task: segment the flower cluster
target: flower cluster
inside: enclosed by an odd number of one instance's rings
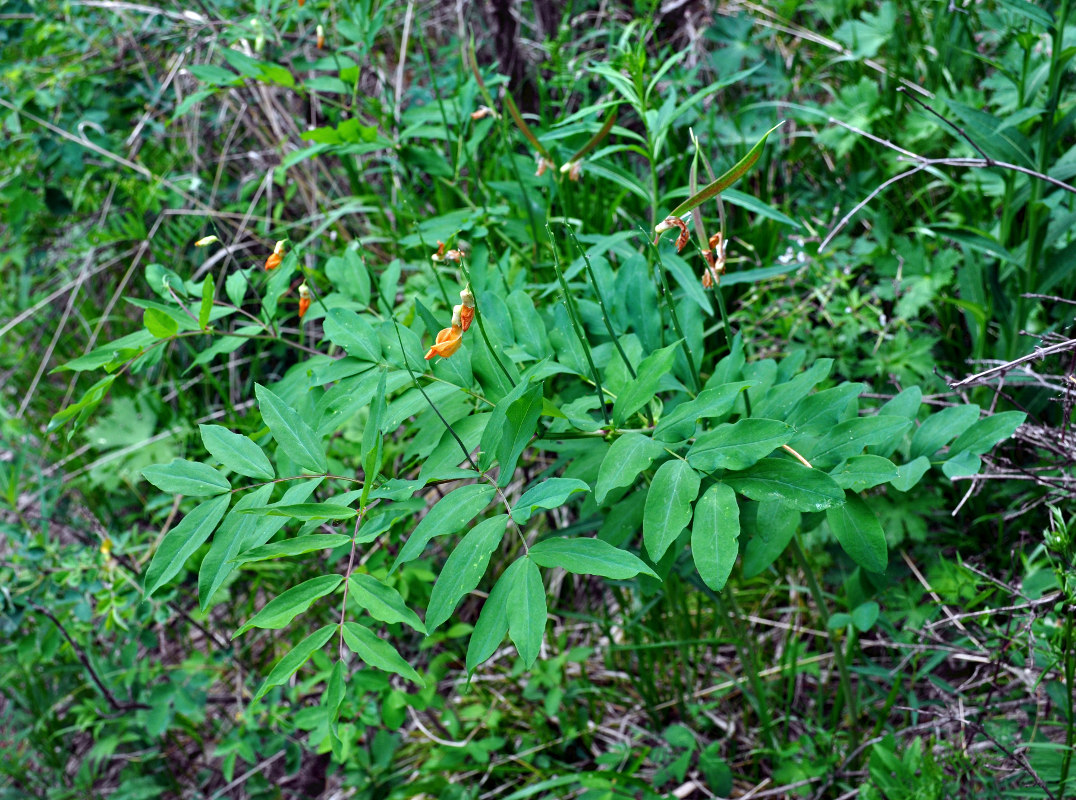
[[[475,299],[468,284],[460,293],[461,303],[455,306],[453,310],[451,327],[442,330],[436,335],[436,340],[424,358],[429,361],[436,355],[446,358],[454,354],[459,348],[462,342],[462,335],[471,325],[475,315]]]

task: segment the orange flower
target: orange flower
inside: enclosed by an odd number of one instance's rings
[[[316,46],[318,50],[322,50],[324,46],[325,38],[324,29],[322,25],[318,25],[316,29]]]
[[[276,243],[273,253],[266,259],[265,268],[267,271],[275,269],[281,264],[284,254],[285,240],[281,240]]]
[[[300,321],[303,317],[311,304],[311,294],[309,289],[305,283],[298,287],[299,299],[298,314]]]
[[[460,313],[461,326],[464,332],[468,330],[475,316],[475,298],[468,285],[460,293],[461,300]]]
[[[454,354],[459,348],[461,344],[463,330],[459,325],[453,324],[451,328],[442,329],[437,335],[436,342],[425,356],[425,360],[430,360],[436,355],[446,358]]]

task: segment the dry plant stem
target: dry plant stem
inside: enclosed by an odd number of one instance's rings
[[[986,378],[1005,373],[1022,364],[1076,349],[1076,339],[1069,339],[1046,347],[1036,347],[1034,352],[967,377],[959,381],[949,384],[951,389],[974,385]]]
[[[825,597],[817,580],[814,570],[800,544],[798,537],[794,535],[791,542],[791,550],[795,559],[803,571],[811,594],[815,602],[824,627],[827,632],[831,648],[838,671],[838,675],[850,717],[851,745],[853,749],[857,747],[860,739],[858,705],[854,687],[853,688],[843,650],[834,633],[829,627],[829,616]]]

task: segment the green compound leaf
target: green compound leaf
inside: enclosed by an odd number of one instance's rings
[[[472,484],[458,488],[441,498],[418,524],[400,551],[390,571],[390,575],[402,564],[419,557],[427,544],[433,537],[458,533],[488,505],[495,492],[494,487],[484,484]]]
[[[426,628],[431,633],[449,618],[461,598],[476,588],[487,568],[491,555],[502,541],[509,515],[501,514],[481,522],[469,531],[451,552],[439,574],[432,591],[425,621]]]
[[[209,549],[199,567],[198,580],[199,609],[204,613],[210,608],[215,594],[236,567],[233,561],[246,540],[254,534],[262,520],[242,513],[243,509],[263,504],[268,501],[274,485],[266,484],[242,496],[224,518],[213,538]]]
[[[846,553],[859,565],[869,572],[880,573],[884,572],[887,566],[888,554],[886,539],[880,523],[865,501],[858,495],[850,493],[844,505],[826,510],[826,517],[831,530]]]
[[[600,504],[604,502],[609,493],[615,489],[628,486],[634,483],[640,473],[649,468],[653,461],[665,453],[665,448],[650,438],[637,433],[628,433],[615,440],[604,457],[598,472],[595,495],[595,500]]]
[[[377,620],[388,623],[401,622],[424,634],[428,631],[416,614],[408,607],[400,593],[368,574],[355,573],[349,578],[350,596]]]
[[[162,586],[173,578],[183,567],[187,559],[206,541],[225,513],[231,499],[229,495],[222,495],[203,502],[184,517],[182,521],[164,536],[145,573],[145,595],[147,600]]]
[[[687,459],[692,466],[705,472],[721,469],[743,470],[770,454],[776,449],[790,440],[795,434],[795,429],[783,422],[768,419],[748,418],[732,424],[722,424],[699,436],[688,452]]]
[[[222,426],[216,425],[200,425],[199,429],[203,443],[207,451],[227,469],[238,474],[256,479],[271,480],[275,477],[275,472],[271,463],[262,449],[246,436],[235,433]]]
[[[519,524],[524,524],[531,518],[536,510],[556,508],[566,503],[572,494],[590,492],[590,487],[584,482],[576,479],[560,478],[552,478],[543,481],[525,492],[512,508],[511,515],[514,521]]]
[[[397,674],[423,688],[427,685],[422,678],[388,641],[380,637],[368,628],[354,622],[345,622],[342,631],[344,641],[348,648],[367,664],[381,670]]]
[[[509,634],[526,668],[530,668],[538,656],[545,629],[547,609],[544,588],[538,567],[530,557],[523,557],[512,564],[501,578],[508,581],[511,588],[505,599],[505,608],[509,629]]]
[[[698,495],[700,480],[698,473],[687,463],[677,459],[665,463],[657,470],[647,495],[643,518],[643,537],[647,552],[655,563],[659,561],[671,544],[675,541],[691,519],[693,503]]]
[[[328,467],[322,441],[296,411],[270,390],[259,384],[255,384],[255,392],[263,418],[281,449],[300,467],[311,472],[324,473]]]
[[[156,465],[147,467],[142,470],[143,476],[151,483],[166,493],[195,497],[214,496],[231,490],[231,484],[219,471],[205,464],[181,459],[175,459],[167,465]]]
[[[343,582],[343,575],[325,575],[308,580],[288,589],[269,602],[233,635],[233,639],[253,628],[277,629],[285,627],[297,616],[309,609],[316,600],[333,592]]]
[[[740,533],[739,509],[734,489],[722,483],[710,486],[695,505],[691,536],[691,550],[694,562],[702,580],[712,591],[719,591],[724,588],[738,554],[738,541]]]
[[[655,577],[659,577],[639,558],[600,539],[588,538],[551,538],[534,545],[529,552],[530,558],[539,566],[548,568],[560,567],[571,573],[596,575],[615,580],[624,580],[641,573]]]
[[[511,481],[517,461],[534,434],[543,408],[543,383],[539,382],[521,382],[497,403],[481,438],[482,455],[479,465],[486,469],[494,459],[500,466],[499,485],[503,487]]]
[[[288,680],[319,650],[329,641],[338,626],[330,623],[311,634],[290,651],[280,660],[267,677],[259,689],[254,699],[256,701],[263,697],[272,687],[283,684]]]
[[[743,471],[726,475],[722,480],[742,495],[754,500],[780,500],[792,508],[805,512],[821,511],[831,507],[841,505],[844,501],[844,492],[831,476],[825,473],[785,459],[766,458]]]

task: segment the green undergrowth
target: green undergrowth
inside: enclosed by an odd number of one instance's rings
[[[1063,797],[1072,793],[1073,562],[1065,424],[1073,406],[1067,377],[1008,367],[993,380],[951,386],[964,376],[1064,342],[1071,319],[1074,150],[1070,4],[802,3],[721,8],[524,4],[521,28],[461,5],[458,20],[437,4],[206,2],[182,9],[77,4],[56,15],[38,0],[17,0],[0,14],[0,208],[4,387],[0,418],[0,797],[573,797]]]

